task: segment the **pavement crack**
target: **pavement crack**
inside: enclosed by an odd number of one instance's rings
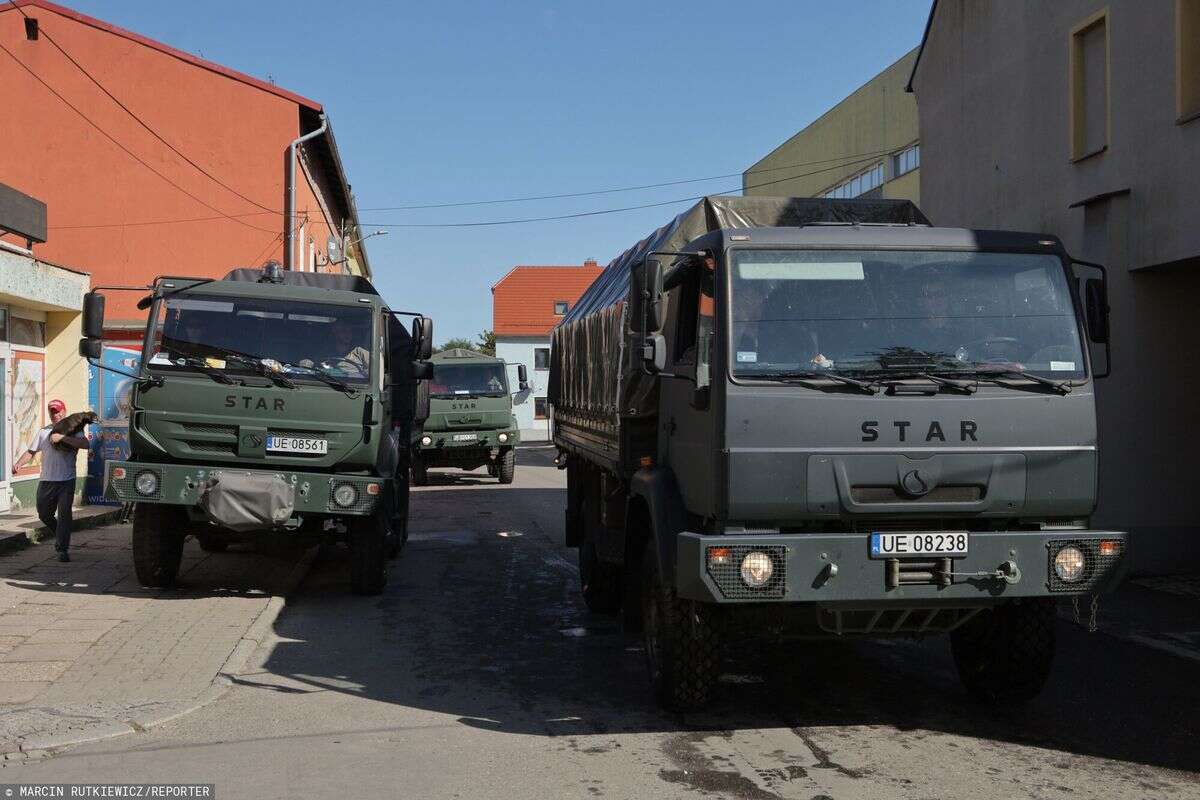
[[[863,778],[863,772],[847,768],[833,761],[829,752],[816,743],[811,733],[804,729],[796,727],[791,730],[801,740],[810,751],[817,762],[812,768],[817,769],[832,769],[845,776],[854,779]]]

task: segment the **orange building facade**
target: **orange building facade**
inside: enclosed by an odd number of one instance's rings
[[[321,129],[326,121],[320,103],[44,0],[21,0],[0,5],[0,93],[6,110],[0,117],[0,181],[47,203],[48,241],[34,246],[35,256],[90,273],[94,285],[125,284],[144,285],[160,274],[219,276],[236,266],[257,266],[273,258],[296,270],[370,273],[358,236],[356,212],[330,127],[295,148],[294,236],[288,234],[286,177],[291,142]],[[136,293],[111,293],[106,319],[115,330],[139,327],[145,315],[135,309]],[[23,245],[10,235],[2,240]]]

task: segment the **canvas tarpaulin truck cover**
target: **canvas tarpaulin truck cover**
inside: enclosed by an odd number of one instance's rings
[[[653,416],[657,408],[657,379],[644,372],[637,357],[638,346],[624,316],[631,269],[653,251],[679,251],[704,234],[724,228],[795,227],[815,223],[880,223],[929,225],[928,221],[915,205],[905,200],[839,200],[812,198],[710,196],[702,200],[610,262],[553,332],[549,398],[554,407],[556,424],[579,425],[614,437],[623,417]]]

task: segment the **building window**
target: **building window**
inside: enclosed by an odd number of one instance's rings
[[[535,348],[534,353],[534,368],[537,370],[545,370],[549,369],[550,353],[550,348]]]
[[[854,198],[864,194],[882,185],[884,181],[884,173],[883,164],[879,163],[860,173],[844,181],[824,192],[822,196],[827,198],[844,199]]]
[[[547,397],[536,397],[534,400],[534,415],[535,419],[543,420],[548,418],[547,403]]]
[[[1200,0],[1177,0],[1177,105],[1178,121],[1182,123],[1200,117]]]
[[[1078,160],[1105,150],[1109,142],[1109,85],[1107,11],[1101,11],[1076,26],[1071,32],[1070,45],[1070,112],[1071,158]]]
[[[554,311],[555,315],[562,316],[566,314],[569,308],[569,304],[568,301],[562,300],[556,300],[554,303]]]
[[[44,322],[12,316],[8,324],[8,340],[11,344],[38,347],[45,347],[45,326]]]
[[[893,168],[892,175],[893,178],[898,177],[918,168],[920,165],[920,148],[919,144],[915,144],[892,156],[892,164]]]

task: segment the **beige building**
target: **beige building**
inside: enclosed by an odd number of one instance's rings
[[[1096,382],[1100,446],[1099,504],[1094,523],[1133,532],[1133,567],[1140,572],[1200,570],[1200,495],[1195,491],[1200,428],[1195,421],[1200,395],[1200,358],[1193,300],[1200,288],[1200,0],[1017,0],[983,3],[972,0],[937,0],[911,81],[920,109],[920,136],[930,160],[922,173],[922,209],[939,225],[1049,232],[1059,236],[1072,255],[1108,265],[1113,361],[1111,378]]]
[[[920,205],[920,153],[917,105],[912,94],[904,91],[918,54],[915,48],[748,169],[743,175],[744,195],[892,198],[912,200]]]

